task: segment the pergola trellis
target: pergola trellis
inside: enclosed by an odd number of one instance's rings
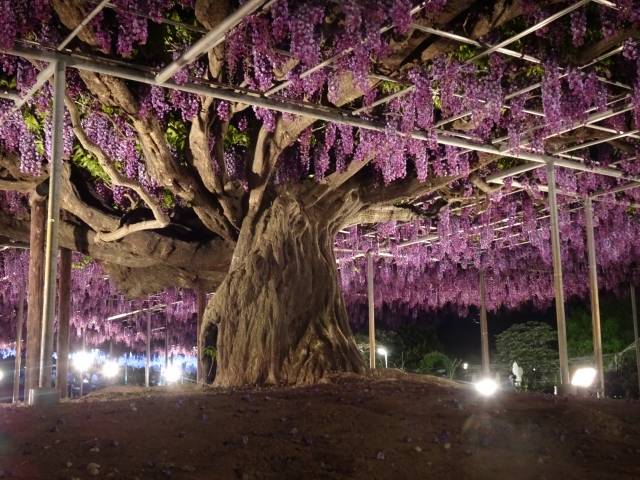
[[[400,83],[404,87],[399,91],[381,98],[368,105],[350,110],[326,105],[295,101],[277,95],[292,83],[286,79],[265,92],[258,92],[239,85],[227,85],[201,79],[180,83],[170,80],[178,71],[224,41],[229,33],[249,15],[258,14],[269,9],[275,0],[249,0],[210,31],[172,62],[160,70],[132,64],[118,60],[73,52],[66,47],[86,25],[105,8],[118,8],[106,0],[101,0],[81,23],[54,49],[32,42],[24,42],[1,52],[31,60],[47,62],[49,66],[40,72],[33,86],[23,97],[12,91],[0,91],[0,97],[14,101],[14,111],[19,109],[46,83],[53,79],[53,127],[46,235],[39,387],[44,387],[51,342],[55,307],[55,283],[57,267],[60,179],[62,164],[62,132],[65,88],[64,73],[66,68],[73,68],[198,95],[234,102],[381,133],[389,133],[386,124],[368,117],[372,109],[413,91],[413,86],[394,78],[372,74],[371,79],[382,78]],[[450,125],[472,113],[467,111],[435,123],[437,144],[459,148],[466,152],[476,152],[523,160],[525,164],[485,177],[485,183],[501,185],[505,180],[544,166],[547,171],[547,185],[538,185],[539,190],[547,192],[550,221],[561,381],[565,386],[569,381],[557,196],[567,193],[556,189],[555,172],[558,167],[624,180],[627,184],[583,198],[589,261],[589,274],[594,335],[594,351],[598,373],[599,392],[603,391],[602,357],[592,203],[603,196],[638,187],[640,178],[628,175],[616,168],[587,165],[575,152],[594,145],[624,138],[640,138],[638,129],[620,132],[597,123],[632,109],[629,93],[625,93],[607,101],[609,110],[590,114],[585,122],[553,134],[549,138],[583,127],[610,133],[605,138],[567,147],[551,155],[535,153],[525,149],[529,141],[525,139],[516,147],[503,147],[507,137],[497,138],[490,143],[479,143]],[[615,3],[607,0],[580,0],[511,37],[489,46],[464,36],[415,23],[411,27],[428,34],[484,49],[468,61],[475,60],[495,52],[536,64],[541,60],[508,47],[520,39],[593,2],[614,9],[618,8]],[[486,341],[486,308],[484,300],[484,272],[480,275],[483,370],[488,373],[488,345]],[[370,318],[370,331],[374,332],[373,301],[373,263],[371,254],[366,252],[352,252],[357,255],[367,255],[367,271]],[[300,73],[299,77],[304,78],[332,64],[352,51],[348,49],[337,53]],[[617,46],[579,68],[586,69],[622,51],[622,46]],[[504,96],[504,101],[532,92],[541,87],[539,82]],[[430,138],[422,132],[393,132],[412,139],[426,141]],[[428,235],[419,239],[401,243],[400,247],[437,240],[437,235]],[[600,81],[628,92],[631,88],[623,83],[598,77]],[[524,108],[526,115],[544,117],[544,113]],[[428,2],[424,2],[412,9],[412,15],[417,14]],[[375,339],[371,335],[371,355],[375,356]],[[514,179],[511,184],[518,189],[523,187]],[[382,34],[393,27],[382,28]]]

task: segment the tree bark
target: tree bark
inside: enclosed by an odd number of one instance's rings
[[[352,336],[347,314],[338,283],[336,264],[332,248],[334,233],[330,224],[330,215],[313,210],[307,211],[301,203],[289,194],[282,194],[275,199],[272,204],[253,219],[245,219],[229,274],[210,302],[205,313],[203,333],[211,322],[218,324],[218,341],[216,385],[225,386],[314,383],[329,373],[337,371],[364,372],[363,362]]]
[[[44,253],[46,206],[46,199],[34,193],[31,198],[31,219],[30,242],[28,302],[26,350],[25,398],[27,398],[30,389],[38,387],[39,375],[40,351],[43,301],[44,261]]]
[[[72,253],[69,249],[62,248],[60,252],[59,302],[58,315],[58,334],[57,357],[57,379],[56,386],[60,394],[60,398],[66,398],[68,394],[67,376],[68,372],[69,336],[70,300]]]

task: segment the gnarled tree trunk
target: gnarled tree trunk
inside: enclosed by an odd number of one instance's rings
[[[279,195],[258,218],[245,220],[230,271],[210,302],[205,313],[205,324],[218,323],[218,364],[215,384],[223,386],[232,386],[258,384],[299,384],[316,382],[331,371],[364,372],[364,365],[352,336],[345,307],[338,284],[336,264],[332,248],[333,236],[329,220],[318,212],[306,211],[300,202],[291,195]]]

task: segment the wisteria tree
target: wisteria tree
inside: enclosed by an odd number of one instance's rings
[[[634,0],[622,1],[618,10],[595,4],[579,9],[520,41],[517,52],[478,55],[487,47],[566,6],[567,2],[486,2],[430,0],[414,5],[410,0],[276,1],[250,15],[227,35],[225,41],[175,75],[172,86],[144,84],[69,67],[67,80],[61,245],[95,258],[122,290],[134,297],[171,286],[216,290],[207,307],[201,344],[210,325],[218,325],[218,384],[312,383],[333,370],[363,372],[362,360],[353,341],[338,276],[334,245],[337,233],[354,226],[406,221],[414,236],[427,233],[440,215],[442,238],[456,235],[449,212],[456,205],[474,216],[454,215],[454,224],[490,224],[489,205],[500,191],[483,180],[488,174],[522,164],[522,153],[557,153],[567,146],[602,138],[606,131],[577,127],[611,106],[622,89],[608,78],[630,85],[633,105],[616,118],[615,131],[630,130],[640,122],[640,89],[636,86],[639,8]],[[74,58],[119,59],[152,73],[178,56],[239,6],[227,0],[119,0],[84,27],[64,53]],[[51,130],[51,89],[47,84],[18,110],[4,102],[0,136],[0,188],[7,191],[0,215],[1,235],[13,241],[27,241],[29,228],[26,200],[47,178]],[[51,50],[90,13],[91,6],[68,0],[11,2],[1,35],[1,85],[24,96],[44,66],[28,52]],[[535,215],[544,201],[534,185],[500,206],[513,220],[524,211],[536,231]],[[360,229],[366,240],[342,241],[346,251],[380,248],[380,238],[389,249],[402,235],[394,231]],[[608,167],[634,152],[635,145],[626,138],[582,161]],[[617,186],[616,181],[585,173],[573,189],[578,196]],[[231,102],[185,92],[188,85],[245,92],[244,101]],[[582,68],[592,60],[623,43],[626,51],[602,68]],[[481,234],[458,248],[461,256],[493,243]],[[434,33],[434,28],[463,34],[469,41],[463,45]],[[509,95],[538,81],[538,94]],[[273,108],[252,107],[251,97],[271,100]],[[625,175],[637,175],[635,161],[620,164]],[[469,253],[466,260],[477,265],[488,259]],[[291,104],[312,113],[292,114]]]

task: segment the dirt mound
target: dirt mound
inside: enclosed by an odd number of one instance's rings
[[[323,384],[296,388],[245,389],[232,391],[188,385],[153,389],[114,387],[93,394],[86,400],[69,402],[43,409],[7,407],[0,410],[0,478],[37,480],[42,479],[101,478],[124,479],[343,479],[406,479],[423,478],[460,479],[640,479],[640,406],[639,402],[602,401],[531,394],[502,393],[491,399],[480,398],[470,387],[431,377],[406,375],[396,372],[379,372],[373,376],[335,375]]]

